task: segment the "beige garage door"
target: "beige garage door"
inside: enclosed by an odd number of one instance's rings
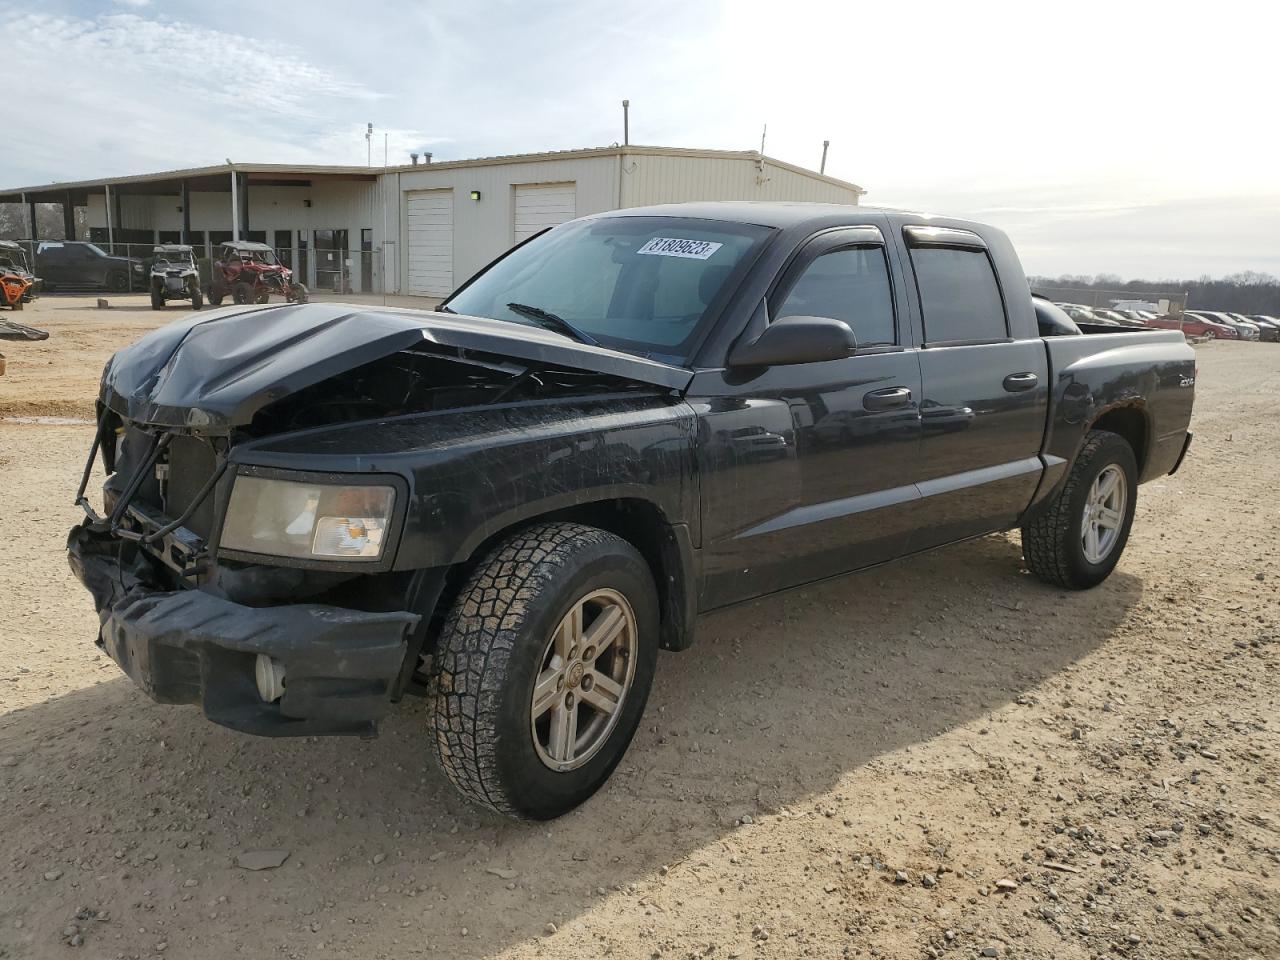
[[[445,297],[453,291],[453,191],[448,189],[410,193],[406,201],[407,245],[408,262],[407,289],[410,294],[435,297]]]
[[[524,184],[515,186],[514,223],[514,241],[518,243],[546,228],[574,219],[576,215],[576,183],[570,182],[550,184]]]

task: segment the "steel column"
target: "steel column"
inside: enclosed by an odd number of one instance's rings
[[[64,239],[69,240],[76,240],[75,234],[74,208],[71,191],[66,191],[64,196],[63,207],[64,231]]]

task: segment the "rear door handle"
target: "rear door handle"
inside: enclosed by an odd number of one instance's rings
[[[863,395],[863,407],[869,411],[882,411],[905,407],[911,402],[912,394],[910,389],[902,386],[871,391]]]
[[[1013,392],[1018,392],[1033,389],[1038,383],[1038,377],[1035,373],[1029,372],[1023,372],[1007,375],[1003,381],[1003,386],[1006,391]]]

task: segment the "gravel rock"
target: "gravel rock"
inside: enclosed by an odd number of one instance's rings
[[[258,871],[279,868],[288,858],[291,852],[284,850],[250,850],[239,853],[235,858],[235,864],[241,868],[253,871]]]

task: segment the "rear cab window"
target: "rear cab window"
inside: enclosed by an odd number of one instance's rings
[[[922,312],[925,345],[1001,342],[1009,340],[1009,327],[1004,302],[994,268],[984,243],[977,235],[965,230],[908,226],[905,231]]]

